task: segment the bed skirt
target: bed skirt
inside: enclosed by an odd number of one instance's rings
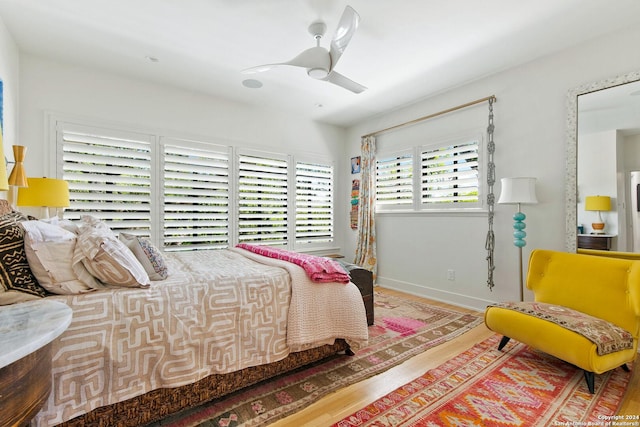
[[[114,427],[136,427],[157,421],[182,410],[191,408],[268,379],[329,357],[343,351],[347,351],[349,347],[344,340],[336,340],[335,344],[323,346],[291,354],[283,360],[264,365],[256,366],[225,374],[214,374],[194,383],[179,387],[157,389],[137,397],[111,405],[98,408],[88,413],[58,425],[65,427],[95,426]]]

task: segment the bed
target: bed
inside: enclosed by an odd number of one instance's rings
[[[353,283],[313,282],[302,267],[290,262],[257,254],[244,249],[232,248],[227,250],[183,252],[162,254],[162,269],[152,263],[140,266],[150,272],[164,272],[164,277],[145,280],[139,277],[126,285],[105,284],[104,277],[123,280],[121,271],[108,271],[110,266],[80,262],[75,265],[85,267],[92,277],[101,277],[88,290],[68,281],[61,284],[64,294],[51,295],[48,291],[45,297],[64,302],[73,309],[73,319],[68,329],[52,344],[52,391],[47,402],[31,423],[36,426],[71,425],[138,426],[149,423],[186,408],[192,407],[279,374],[345,351],[356,351],[368,341],[367,320],[361,294]],[[25,231],[25,252],[38,246],[32,241],[43,237],[31,231],[35,221],[17,221]],[[79,234],[70,258],[78,262],[81,243]],[[39,270],[29,263],[31,273]],[[8,294],[6,286],[0,298]],[[56,247],[56,254],[64,253]]]

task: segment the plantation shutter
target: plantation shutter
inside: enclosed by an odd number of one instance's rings
[[[411,152],[390,155],[377,159],[376,164],[376,203],[377,207],[384,210],[386,208],[411,208],[413,204],[413,156]]]
[[[300,246],[333,242],[334,237],[333,216],[333,166],[312,163],[296,162],[296,222],[295,227],[296,249]]]
[[[274,155],[266,156],[258,155],[238,154],[238,239],[240,243],[248,243],[283,246],[287,247],[288,195],[288,163],[286,158],[279,158]]]
[[[155,138],[150,135],[63,123],[59,123],[57,129],[58,146],[62,146],[62,178],[69,183],[70,207],[65,210],[64,217],[70,219],[78,219],[84,214],[89,214],[103,220],[116,232],[124,231],[139,234],[150,235],[151,223],[151,143]]]
[[[50,121],[55,124],[55,175],[69,182],[71,206],[64,211],[64,218],[76,220],[86,213],[102,220],[116,233],[124,232],[151,237],[154,244],[166,251],[179,251],[227,248],[240,242],[273,245],[293,249],[318,248],[335,240],[333,209],[334,169],[330,161],[307,154],[298,162],[293,155],[265,152],[144,132],[111,128],[107,125],[80,124],[51,117]]]
[[[163,187],[164,207],[162,214],[164,249],[168,251],[227,248],[229,244],[229,158],[228,148],[218,147],[171,139],[163,143]]]
[[[426,204],[459,203],[478,203],[479,180],[478,167],[478,140],[434,149],[422,150],[421,155],[421,203]]]

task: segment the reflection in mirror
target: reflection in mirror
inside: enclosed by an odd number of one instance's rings
[[[595,249],[607,249],[640,253],[640,226],[637,197],[640,186],[640,81],[636,81],[578,96],[577,165],[577,210],[578,248]],[[604,224],[604,230],[598,230],[598,225],[599,217]]]
[[[640,71],[584,85],[569,91],[567,101],[567,117],[566,166],[567,172],[565,193],[566,225],[566,251],[576,252],[579,232],[578,226],[582,225],[580,240],[582,244],[606,246],[613,250],[630,251],[633,247],[633,236],[628,233],[632,223],[631,204],[631,184],[624,174],[636,168],[629,157],[638,159],[637,170],[640,170],[640,148],[617,149],[626,142],[640,146],[640,123],[630,124],[629,117],[640,119],[640,96],[637,92],[640,88],[629,84],[640,80]],[[598,211],[585,211],[585,197],[597,195],[609,196],[611,205],[610,211],[600,213],[605,223],[605,237],[592,234],[592,223],[597,221]],[[635,113],[622,105],[635,101]],[[615,101],[613,95],[622,95],[623,102]],[[640,252],[640,243],[636,250]],[[585,139],[584,147],[581,139]]]

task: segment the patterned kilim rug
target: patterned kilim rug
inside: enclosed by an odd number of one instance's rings
[[[415,355],[456,337],[481,323],[480,314],[468,314],[376,292],[374,299],[375,309],[375,322],[369,329],[369,343],[367,347],[359,350],[355,356],[339,356],[259,384],[246,390],[235,393],[225,398],[179,414],[161,421],[155,426],[187,427],[194,426],[264,426],[303,408],[338,389],[378,374],[405,361]]]
[[[525,426],[529,427],[606,425],[611,416],[615,415],[621,403],[631,374],[619,369],[600,375],[596,375],[596,394],[589,393],[582,371],[560,360],[519,343],[511,341],[502,352],[497,350],[499,336],[495,335],[378,400],[337,423],[333,427],[374,426],[501,426]]]

